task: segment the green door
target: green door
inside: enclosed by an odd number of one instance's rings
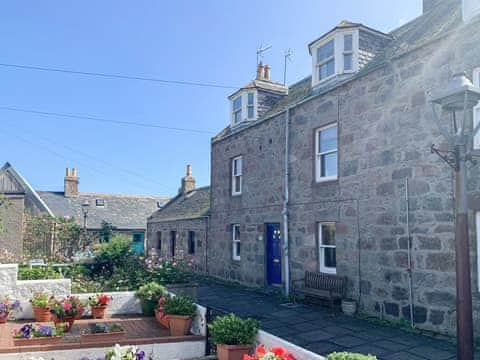
[[[132,248],[136,254],[141,255],[143,254],[144,250],[144,233],[133,233],[132,238]]]

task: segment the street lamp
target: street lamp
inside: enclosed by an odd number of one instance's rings
[[[473,86],[472,82],[468,79],[465,73],[459,73],[454,75],[451,81],[446,88],[438,93],[431,99],[434,118],[441,133],[448,142],[450,148],[446,151],[437,149],[433,144],[430,150],[435,153],[455,171],[455,249],[456,271],[456,309],[457,331],[457,359],[464,360],[473,360],[473,335],[472,302],[470,267],[468,229],[468,219],[466,161],[470,160],[474,154],[471,150],[473,139],[480,127],[480,121],[472,131],[468,132],[472,109],[480,100],[480,89]],[[450,114],[450,126],[441,125],[441,120],[436,111],[438,104],[446,112]],[[461,121],[457,120],[457,112],[463,112],[463,117]]]
[[[85,244],[87,240],[87,220],[89,207],[89,203],[88,200],[85,200],[81,205],[81,207],[83,215],[83,221],[84,239]]]

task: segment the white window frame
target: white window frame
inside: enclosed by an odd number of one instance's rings
[[[327,37],[321,39],[314,43],[310,47],[310,52],[312,55],[312,85],[313,87],[323,83],[341,74],[348,74],[357,72],[359,68],[359,29],[355,29],[351,30],[338,30]],[[334,74],[323,79],[319,79],[319,65],[317,57],[317,50],[332,40],[334,40]],[[344,69],[344,35],[352,35],[352,50],[345,53],[352,53],[352,69],[348,70]]]
[[[342,64],[343,72],[346,73],[353,73],[354,71],[354,38],[353,33],[345,33],[343,34],[342,35]],[[345,41],[344,41],[346,36],[351,36],[352,38],[352,46],[351,50],[345,50]],[[351,55],[352,59],[352,65],[351,69],[345,69],[345,55]]]
[[[241,259],[241,250],[239,254],[236,253],[236,244],[239,243],[241,244],[241,237],[240,224],[232,224],[232,259],[236,261],[240,261]],[[238,232],[240,235],[240,236],[237,240],[236,235],[236,228],[238,228]]]
[[[337,123],[333,123],[326,126],[316,129],[315,132],[315,179],[317,183],[328,181],[337,180],[338,178],[338,128]],[[329,150],[324,152],[320,152],[319,145],[319,134],[323,131],[333,127],[337,127],[337,147],[333,150]],[[337,171],[337,175],[333,176],[321,176],[321,161],[322,155],[332,154],[330,153],[337,153],[337,165],[336,163]]]
[[[257,119],[258,115],[258,108],[257,104],[258,96],[258,91],[255,89],[248,89],[238,94],[234,97],[230,98],[231,127],[234,127],[246,121],[252,121]],[[234,101],[239,98],[241,98],[241,110],[234,111]],[[253,105],[248,105],[248,94],[253,94]],[[241,115],[240,116],[240,121],[235,122],[235,112],[240,111]],[[248,115],[248,108],[253,106],[253,117],[249,118]]]
[[[335,76],[337,68],[336,69],[335,39],[331,39],[320,45],[315,49],[316,55],[316,65],[315,63],[316,71],[316,75],[319,82],[322,82],[327,80]],[[333,55],[327,58],[320,61],[318,59],[318,50],[322,47],[330,43],[331,42],[333,42]],[[322,79],[320,79],[320,68],[324,65],[332,61],[333,59],[334,69],[333,74],[330,75]]]
[[[243,186],[242,181],[243,183],[243,157],[241,156],[237,156],[231,160],[231,192],[232,196],[237,196],[242,194]],[[237,177],[239,180],[239,191],[236,191],[236,186],[235,186]],[[240,166],[237,166],[237,174],[235,171],[235,162],[239,162]]]
[[[336,226],[335,222],[323,222],[318,224],[318,249],[319,255],[318,253],[319,263],[319,271],[322,273],[331,274],[335,274],[337,273],[336,268],[333,268],[325,266],[325,256],[324,249],[327,248],[335,248],[336,250],[336,238],[335,241],[335,245],[323,245],[322,233],[322,227],[326,225],[332,225]]]
[[[475,127],[480,120],[480,101],[473,109],[473,128],[476,128]],[[473,83],[475,86],[480,87],[480,67],[479,67],[473,70]],[[480,132],[479,130],[473,140],[473,147],[476,151],[480,149]]]

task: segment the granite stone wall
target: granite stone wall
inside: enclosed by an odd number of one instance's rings
[[[336,222],[337,274],[348,277],[348,296],[358,300],[362,311],[394,320],[409,319],[409,281],[407,243],[406,181],[409,181],[409,196],[414,322],[419,327],[445,333],[455,333],[455,280],[453,182],[451,168],[430,151],[431,144],[446,146],[435,124],[428,98],[433,91],[445,87],[455,72],[466,71],[471,78],[473,69],[480,66],[480,35],[478,22],[464,26],[444,37],[398,56],[382,67],[331,91],[295,107],[290,114],[290,174],[289,235],[292,278],[300,278],[305,270],[319,270],[318,223]],[[265,245],[263,239],[265,222],[282,222],[285,116],[281,114],[212,144],[212,211],[209,255],[214,275],[254,285],[265,285]],[[316,129],[332,122],[338,123],[338,180],[316,184],[314,174],[314,134]],[[470,233],[475,332],[480,333],[480,307],[474,215],[480,208],[479,164],[469,164]],[[243,192],[241,196],[231,196],[230,181],[230,160],[237,155],[243,155]],[[232,243],[231,226],[234,222],[241,225],[242,256],[239,262],[232,260]]]
[[[195,218],[197,219],[175,220],[158,222],[154,220],[149,220],[147,226],[147,250],[148,254],[154,254],[166,257],[171,257],[171,231],[176,231],[175,252],[175,256],[183,259],[191,260],[195,271],[203,273],[207,271],[206,262],[207,264],[207,256],[206,252],[208,239],[207,234],[208,218]],[[189,255],[188,248],[188,239],[190,230],[195,233],[195,252]],[[159,238],[158,233],[161,233],[161,250],[159,247]]]
[[[24,199],[24,195],[6,195],[5,204],[0,207],[0,215],[2,231],[0,231],[0,250],[6,251],[13,256],[20,257],[23,255],[23,237]]]

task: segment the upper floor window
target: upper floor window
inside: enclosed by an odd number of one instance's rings
[[[232,158],[231,168],[232,166],[231,172],[232,170],[232,181],[231,179],[232,187],[232,195],[240,195],[242,192],[242,165],[243,161],[241,156],[239,156],[233,159]]]
[[[244,92],[238,95],[232,99],[231,104],[232,111],[231,120],[232,126],[237,125],[243,121],[250,120],[255,120],[257,116],[256,99],[257,95],[256,91],[247,91],[249,92]]]
[[[312,54],[314,69],[313,68],[312,85],[314,86],[337,75],[355,72],[358,68],[358,43],[359,33],[357,29],[349,32],[342,31],[338,31],[331,35],[312,44],[310,48]]]
[[[318,233],[319,239],[318,238],[319,260],[319,271],[325,273],[336,274],[336,251],[335,228],[335,223],[323,223],[319,225]]]
[[[473,112],[473,123],[474,127],[479,123],[480,119],[480,102],[474,107]],[[475,68],[473,74],[473,82],[475,86],[480,87],[480,68]],[[475,136],[473,145],[476,150],[480,149],[480,131],[478,131]]]
[[[316,181],[318,182],[337,179],[337,166],[338,168],[337,159],[337,124],[332,124],[317,130],[315,138],[316,146],[315,152],[316,154],[315,164],[316,170]]]

